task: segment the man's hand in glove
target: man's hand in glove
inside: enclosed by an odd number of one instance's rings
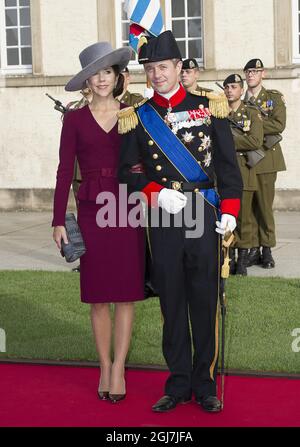
[[[186,196],[182,193],[178,191],[170,189],[165,188],[160,191],[160,192],[158,196],[158,205],[166,211],[171,214],[176,214],[180,212],[185,206],[187,202],[187,200]]]
[[[215,231],[220,234],[224,236],[227,231],[233,232],[237,225],[235,217],[229,214],[222,214],[221,221],[217,221],[216,224],[217,227]]]

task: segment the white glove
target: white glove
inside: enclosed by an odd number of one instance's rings
[[[220,234],[224,236],[227,231],[233,232],[237,225],[235,217],[229,214],[222,214],[221,221],[222,222],[217,221],[216,224],[217,227],[215,231]]]
[[[182,193],[178,191],[170,189],[165,188],[160,191],[160,192],[158,196],[158,205],[166,211],[171,214],[176,214],[180,212],[185,206],[187,202],[187,200],[186,196]]]

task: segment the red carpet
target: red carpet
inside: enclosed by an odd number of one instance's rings
[[[272,378],[243,377],[231,376],[225,378],[225,408],[221,414],[205,414],[194,402],[186,405],[181,405],[168,414],[156,414],[151,411],[151,405],[162,396],[164,382],[167,376],[167,372],[131,370],[126,372],[128,397],[117,405],[99,400],[96,393],[98,382],[98,369],[85,367],[41,366],[0,364],[0,427],[77,427],[193,427],[300,427],[300,380]]]

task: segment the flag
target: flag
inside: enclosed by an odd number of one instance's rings
[[[140,39],[146,35],[151,35],[158,36],[164,29],[160,0],[125,0],[125,10],[130,21],[129,39],[129,43],[136,53],[138,53]]]

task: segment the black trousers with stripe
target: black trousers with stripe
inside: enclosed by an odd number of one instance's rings
[[[186,233],[188,229],[184,224],[180,227],[158,228],[149,227],[149,239],[152,257],[152,281],[159,295],[162,314],[164,319],[162,344],[164,357],[170,371],[170,375],[165,386],[165,393],[178,397],[190,397],[193,391],[197,397],[216,393],[216,382],[218,351],[218,318],[217,313],[220,265],[220,238],[215,231],[217,217],[215,209],[203,200],[204,214],[204,232],[202,237],[188,238]]]

